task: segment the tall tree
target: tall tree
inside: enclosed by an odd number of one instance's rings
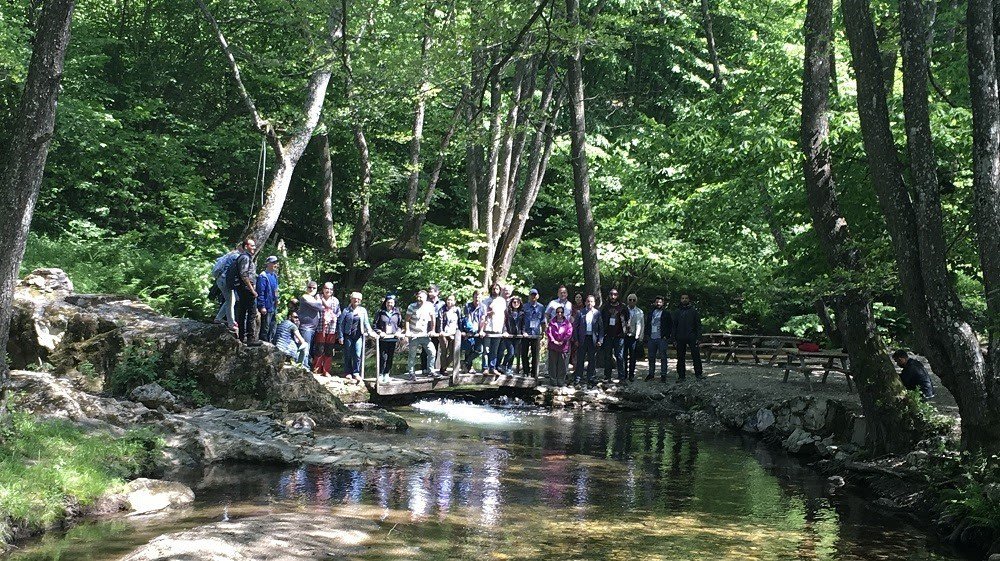
[[[253,98],[244,84],[239,66],[229,43],[215,18],[203,0],[197,0],[198,5],[219,42],[239,94],[254,123],[255,128],[263,134],[277,159],[277,166],[273,173],[271,181],[266,190],[263,204],[242,237],[254,239],[259,248],[269,238],[282,211],[294,170],[306,149],[319,122],[331,75],[334,58],[328,49],[324,50],[320,64],[311,74],[305,89],[305,98],[299,124],[284,139],[272,122],[264,118],[259,111]],[[332,14],[328,18],[328,40],[318,44],[331,46],[342,34],[341,19]]]
[[[714,32],[709,4],[709,0],[701,0],[702,24],[706,39],[707,46],[713,70],[713,79],[712,86],[716,91],[722,93],[724,86],[721,74],[721,67],[717,51]]]
[[[998,103],[998,75],[995,45],[997,39],[994,33],[994,3],[990,0],[968,0],[967,21],[968,65],[972,114],[974,211],[981,264],[986,294],[990,352],[988,357],[986,385],[992,391],[1000,391],[997,385],[1000,378],[1000,270],[1000,202],[1000,107]]]
[[[337,244],[333,214],[333,169],[330,152],[329,137],[327,131],[315,136],[320,147],[322,194],[323,216],[322,215],[324,236],[328,249],[336,250]]]
[[[845,288],[841,303],[846,343],[851,362],[851,373],[857,382],[868,429],[868,447],[877,453],[907,449],[918,434],[915,405],[907,398],[875,327],[870,295],[857,281],[863,270],[862,257],[851,239],[846,218],[841,213],[834,182],[829,142],[830,59],[829,54],[833,7],[832,0],[808,0],[806,14],[801,133],[800,141],[804,156],[804,170],[808,204],[821,247],[831,268],[844,276]]]
[[[877,35],[867,0],[844,0],[842,4],[849,38],[858,91],[857,102],[871,179],[892,240],[906,312],[912,323],[918,350],[927,356],[933,369],[953,394],[962,410],[963,443],[977,449],[983,440],[975,436],[997,425],[984,378],[984,366],[976,335],[964,318],[965,312],[953,284],[947,266],[936,159],[931,136],[927,94],[930,39],[934,7],[921,0],[904,0],[899,4],[904,71],[904,108],[911,180],[915,197],[912,201],[904,180],[890,126],[884,77],[878,53]]]
[[[595,223],[591,206],[586,133],[585,101],[582,62],[583,52],[581,44],[583,38],[575,36],[567,60],[568,68],[567,72],[571,121],[570,129],[571,145],[571,159],[574,179],[573,190],[581,249],[586,293],[594,295],[600,302],[601,294],[601,286]],[[566,16],[572,33],[576,34],[581,32],[579,9],[579,0],[566,0]]]
[[[37,22],[26,80],[0,178],[0,254],[0,351],[6,350],[9,337],[12,300],[36,203],[39,193],[55,122],[57,101],[63,72],[66,49],[69,43],[71,22],[75,4],[74,0],[49,0],[43,7]],[[5,354],[0,359],[0,421],[6,422],[6,401],[9,376],[9,366]]]

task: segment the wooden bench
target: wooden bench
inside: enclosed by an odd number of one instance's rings
[[[828,377],[831,372],[843,374],[847,382],[849,392],[854,392],[853,381],[847,364],[848,354],[837,351],[823,351],[813,352],[794,350],[790,349],[786,351],[787,360],[784,373],[783,382],[787,383],[791,371],[795,370],[802,373],[812,391],[811,373],[822,371],[823,375],[821,382],[826,383]],[[841,361],[839,366],[834,364],[837,360]]]

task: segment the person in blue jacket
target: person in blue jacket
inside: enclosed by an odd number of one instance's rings
[[[256,289],[257,295],[256,304],[261,318],[259,340],[273,343],[276,329],[276,313],[278,301],[278,287],[279,283],[277,274],[278,268],[278,257],[270,256],[265,259],[265,268],[258,276],[256,282]]]
[[[582,385],[581,378],[584,372],[584,366],[586,362],[586,384],[592,387],[597,385],[596,372],[597,352],[604,342],[604,323],[600,312],[596,307],[596,298],[592,295],[587,295],[584,308],[580,310],[574,323],[573,333],[579,349],[577,356],[578,363],[575,370],[574,385]]]

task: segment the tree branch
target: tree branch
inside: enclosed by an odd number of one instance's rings
[[[223,51],[235,82],[240,96],[251,115],[256,129],[265,135],[268,142],[278,157],[282,157],[284,149],[272,124],[261,116],[253,100],[242,81],[240,70],[229,44],[216,20],[203,0],[195,0],[207,22],[210,24]]]

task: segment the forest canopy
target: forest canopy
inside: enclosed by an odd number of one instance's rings
[[[579,49],[585,90],[588,175],[602,287],[637,292],[641,301],[689,292],[705,314],[706,328],[803,335],[822,331],[815,304],[840,292],[843,279],[829,274],[807,207],[799,143],[805,2],[709,0],[604,0],[582,3],[575,23],[563,2],[373,1],[368,3],[267,0],[256,2],[172,2],[157,0],[77,1],[53,140],[23,268],[59,265],[85,291],[138,293],[164,312],[203,319],[215,312],[206,296],[211,263],[251,226],[282,162],[275,146],[291,153],[300,135],[305,142],[263,254],[282,253],[284,286],[299,288],[307,277],[360,287],[369,301],[395,290],[405,295],[433,281],[462,298],[504,264],[500,252],[514,244],[504,276],[521,291],[533,286],[549,296],[560,283],[584,288],[575,203],[569,61]],[[948,268],[973,326],[983,329],[986,308],[973,226],[971,117],[963,4],[941,1],[934,22],[929,110],[941,193]],[[836,168],[838,198],[868,265],[857,282],[872,292],[878,327],[898,341],[910,337],[889,236],[871,182],[857,109],[856,86],[841,13],[834,13],[829,145]],[[16,0],[0,6],[0,144],[7,144],[29,60],[35,2]],[[872,3],[893,135],[905,146],[899,9],[894,2]],[[246,91],[274,138],[257,128],[217,35],[224,35]],[[308,128],[309,93],[326,72],[329,77],[315,125]],[[357,132],[362,132],[368,157],[364,165]],[[491,217],[490,202],[505,210]],[[523,234],[515,232],[523,210]]]

